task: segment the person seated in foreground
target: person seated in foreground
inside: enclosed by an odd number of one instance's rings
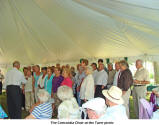
[[[34,108],[33,111],[31,111],[30,115],[25,118],[27,119],[51,119],[52,117],[52,112],[53,112],[52,108],[52,104],[53,103],[49,102],[50,98],[50,95],[49,94],[46,90],[43,89],[39,90],[39,91],[37,95],[38,97],[39,102],[38,100],[38,103],[36,103]]]
[[[152,119],[155,120],[159,120],[159,110],[158,110],[154,112],[153,113]]]
[[[60,86],[58,89],[57,94],[58,98],[63,102],[59,105],[58,110],[58,119],[81,119],[81,115],[79,107],[76,100],[73,95],[73,90],[69,87],[65,85],[62,85],[64,86]]]
[[[8,118],[7,114],[6,114],[1,105],[0,103],[0,119],[4,119]]]
[[[127,120],[128,118],[126,114],[126,108],[122,105],[124,104],[124,100],[122,98],[122,90],[119,88],[115,86],[113,86],[108,90],[103,90],[102,92],[106,99],[106,103],[108,106],[107,111],[106,109],[106,114],[99,119],[108,120],[112,120],[110,121],[114,120],[112,121],[117,120]]]
[[[97,97],[99,98],[94,98],[88,101],[82,105],[82,108],[86,109],[87,115],[88,113],[88,118],[91,119],[99,119],[103,116],[105,115],[107,106],[106,107],[105,100],[103,98]]]

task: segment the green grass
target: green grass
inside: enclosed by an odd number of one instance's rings
[[[2,107],[7,114],[8,114],[7,106],[6,93],[4,91],[2,95],[0,95],[0,103],[2,106]],[[30,115],[28,114],[30,113],[23,110],[22,113],[22,118],[23,120],[26,116]]]
[[[1,94],[0,97],[0,103],[2,106],[5,112],[8,114],[7,106],[6,97],[6,93],[3,92],[2,96]],[[131,96],[130,98],[130,119],[136,119],[136,114],[135,116],[133,105],[133,100]],[[24,119],[27,115],[28,117],[29,113],[25,111],[22,111],[22,119]]]
[[[131,95],[129,102],[130,106],[129,104],[130,108],[130,119],[137,119],[137,118],[134,111],[133,99]]]

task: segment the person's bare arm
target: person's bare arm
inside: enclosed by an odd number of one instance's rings
[[[31,114],[24,119],[37,119]]]
[[[34,77],[32,77],[32,88],[33,94],[35,90],[34,91],[35,81]]]
[[[22,91],[24,95],[25,93],[25,86],[26,85],[22,84]]]
[[[51,93],[51,98],[53,98],[53,90]]]
[[[38,102],[34,104],[29,111],[31,113],[34,109],[34,108],[40,104],[40,102]]]
[[[104,89],[104,87],[106,86],[102,85],[102,89]]]

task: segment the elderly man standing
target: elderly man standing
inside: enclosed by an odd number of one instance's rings
[[[103,61],[103,59],[98,59],[98,65],[103,64],[104,64]],[[104,70],[108,73],[108,69],[104,66]]]
[[[7,72],[5,82],[5,84],[7,88],[6,90],[7,94],[7,101],[8,109],[9,117],[12,119],[21,119],[21,103],[22,103],[21,99],[22,99],[21,97],[22,95],[20,87],[22,83],[23,84],[27,82],[25,78],[23,73],[19,71],[20,67],[20,63],[17,61],[16,60],[13,64],[13,69]],[[24,84],[23,87],[24,89]]]
[[[139,116],[139,100],[142,98],[146,98],[146,84],[149,84],[150,83],[149,78],[149,74],[147,70],[143,67],[143,61],[139,59],[139,60],[136,61],[136,66],[137,70],[134,76],[134,82],[133,97],[135,112],[138,119]]]
[[[104,69],[104,64],[99,64],[99,69],[98,67],[99,71],[100,72],[98,72],[94,81],[96,86],[95,89],[96,87],[95,92],[95,97],[98,97],[105,98],[102,93],[102,90],[106,87],[108,79],[108,76],[105,70]]]
[[[115,68],[116,72],[114,77],[113,86],[117,86],[118,85],[118,81],[120,77],[121,73],[120,68],[120,63],[118,62],[115,63]]]
[[[129,119],[129,99],[131,92],[131,87],[133,84],[133,79],[131,71],[129,70],[129,66],[127,62],[125,60],[121,60],[123,61],[120,61],[120,65],[121,73],[120,77],[118,81],[118,86],[122,91],[122,96],[124,100],[124,105],[126,108],[126,112]]]
[[[108,80],[107,89],[108,89],[113,85],[114,77],[116,72],[113,68],[113,64],[112,63],[108,63]]]

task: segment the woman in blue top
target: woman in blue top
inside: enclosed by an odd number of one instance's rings
[[[47,72],[48,76],[45,78],[44,87],[47,92],[51,95],[52,89],[52,81],[54,76],[52,72],[52,69],[49,67],[48,66]]]
[[[40,76],[42,75],[40,71],[40,67],[41,66],[37,65],[36,64],[35,69],[33,80],[33,86],[34,84],[33,90],[35,97],[36,103],[38,101],[37,94],[38,90],[38,86],[37,82],[38,82]]]

